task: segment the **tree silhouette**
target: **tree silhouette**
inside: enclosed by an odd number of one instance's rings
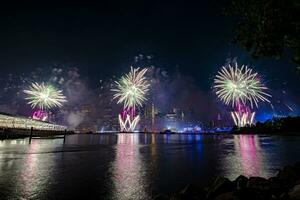
[[[265,57],[269,57],[280,58],[283,52],[286,50],[292,55],[292,62],[296,65],[298,70],[300,70],[300,4],[300,0],[231,0],[230,5],[225,10],[225,14],[235,18],[237,23],[234,30],[235,34],[232,42],[239,44],[251,54],[254,58]]]

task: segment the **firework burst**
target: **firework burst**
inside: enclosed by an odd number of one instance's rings
[[[269,102],[268,97],[272,96],[265,92],[268,88],[264,86],[258,77],[258,74],[256,73],[250,68],[246,66],[239,67],[236,62],[234,67],[230,65],[227,67],[223,66],[216,76],[214,80],[214,88],[217,96],[221,100],[227,105],[231,105],[234,107],[241,103],[245,105],[249,103],[252,109],[254,105],[258,107],[258,101],[264,101]]]
[[[61,90],[58,90],[54,87],[50,85],[46,85],[45,83],[38,84],[40,83],[32,83],[28,90],[26,90],[22,91],[28,96],[24,99],[28,100],[28,104],[30,104],[32,108],[39,107],[37,108],[44,109],[49,109],[53,107],[61,107],[64,102],[66,102],[66,97],[63,95]]]
[[[135,69],[131,67],[131,69],[129,73],[122,77],[121,78],[120,80],[115,82],[117,87],[111,90],[115,93],[113,97],[114,99],[118,99],[117,104],[123,103],[124,104],[124,108],[135,108],[138,104],[140,107],[145,100],[147,100],[145,96],[149,89],[149,85],[147,80],[145,76],[144,76],[147,71],[147,69],[146,68],[141,70],[139,68],[135,68]]]

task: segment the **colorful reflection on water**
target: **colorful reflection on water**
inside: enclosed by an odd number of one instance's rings
[[[261,150],[257,136],[248,136],[243,135],[239,136],[235,136],[234,141],[235,139],[235,147],[236,151],[240,154],[241,158],[240,160],[242,164],[243,174],[247,176],[263,176],[267,175],[265,174],[263,166],[265,162],[264,161],[262,150]]]
[[[258,176],[269,177],[275,174],[280,167],[297,161],[300,156],[300,137],[267,136],[247,135],[184,135],[134,134],[72,135],[67,137],[64,144],[62,139],[52,140],[32,140],[31,145],[28,139],[0,141],[0,199],[43,199],[47,198],[64,199],[146,199],[160,193],[171,193],[179,190],[188,183],[193,183],[205,185],[216,176],[224,176],[233,179],[242,174],[246,176]]]
[[[146,193],[145,174],[144,164],[141,159],[138,146],[139,140],[138,134],[119,134],[117,137],[117,144],[115,148],[116,153],[115,158],[112,169],[112,179],[114,184],[114,188],[113,193],[115,199],[147,199],[148,197],[147,193]]]
[[[230,149],[228,156],[225,156],[224,159],[226,164],[225,171],[225,175],[232,179],[233,179],[242,174],[247,177],[256,176],[268,177],[272,175],[269,169],[270,165],[268,158],[266,158],[265,150],[261,148],[259,137],[256,135],[233,135],[233,145],[234,149]]]
[[[1,151],[0,162],[0,174],[2,179],[6,180],[6,183],[11,187],[7,189],[10,190],[10,196],[5,198],[12,199],[33,199],[46,198],[46,193],[41,194],[41,191],[47,191],[53,177],[52,176],[54,161],[55,156],[43,156],[49,151],[51,152],[56,145],[60,145],[63,143],[60,141],[56,141],[54,146],[51,144],[53,141],[48,142],[43,140],[32,140],[30,144],[28,139],[23,140],[9,140],[0,142],[0,150],[3,146],[6,150],[5,152]],[[4,166],[5,163],[10,163],[9,167]],[[45,148],[48,150],[45,152]],[[46,160],[42,158],[46,157]]]

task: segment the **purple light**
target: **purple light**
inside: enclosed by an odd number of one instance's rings
[[[41,110],[37,110],[33,113],[32,117],[33,119],[41,121],[46,121],[48,119],[48,115],[45,111]]]

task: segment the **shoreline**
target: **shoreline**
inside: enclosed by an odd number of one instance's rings
[[[187,135],[192,136],[190,135],[217,136],[242,135],[248,135],[269,136],[300,136],[300,131],[298,132],[276,133],[266,133],[262,134],[256,133],[247,133],[233,132],[211,133],[177,133],[169,134],[157,132],[136,132],[130,133],[132,132],[114,132],[92,133],[77,133],[73,131],[57,131],[37,130],[33,130],[33,131],[32,135],[30,129],[29,130],[13,129],[2,129],[1,133],[0,134],[0,140],[18,139],[34,137],[45,138],[51,138],[56,136],[73,135],[107,135],[128,134],[136,134],[163,135],[167,135],[169,136],[174,135],[178,135],[182,136]]]
[[[115,131],[117,132],[113,132],[91,133],[74,133],[83,135],[87,134],[88,135],[100,135],[119,134],[146,134],[165,135],[251,135],[270,136],[274,135],[285,136],[300,136],[300,131],[298,132],[289,132],[281,133],[283,132],[269,133],[252,133],[234,132],[230,132],[232,131],[226,132],[222,132],[210,133],[206,132],[200,133],[192,133],[194,132],[182,133],[176,132],[171,134],[158,132],[119,132]]]
[[[186,199],[191,200],[195,199],[222,200],[232,200],[230,199],[239,200],[249,199],[260,200],[278,199],[281,200],[293,200],[300,199],[300,162],[296,162],[295,164],[291,165],[287,165],[278,171],[277,175],[267,179],[262,177],[246,177],[242,175],[238,176],[235,180],[231,181],[225,177],[216,177],[212,184],[206,187],[198,185],[192,184],[188,184],[183,188],[179,191],[175,193],[167,195],[163,194],[154,197],[155,200],[165,200],[169,199],[176,200],[184,200]]]

